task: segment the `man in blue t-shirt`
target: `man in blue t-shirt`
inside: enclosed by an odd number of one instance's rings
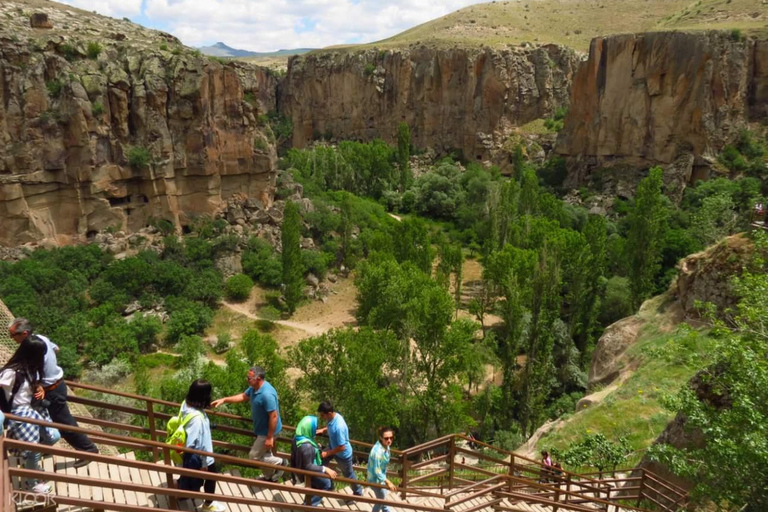
[[[353,467],[353,451],[350,443],[349,432],[347,425],[343,417],[334,411],[333,406],[330,401],[322,401],[318,408],[318,415],[325,421],[328,427],[316,430],[318,434],[327,434],[329,438],[329,450],[323,451],[321,455],[324,463],[325,464],[335,457],[340,473],[345,477],[353,480],[357,480]],[[362,487],[357,484],[352,484],[352,489],[355,496],[362,496]]]
[[[215,408],[227,403],[240,403],[250,400],[253,425],[253,430],[256,437],[248,456],[255,460],[277,465],[287,465],[288,461],[275,455],[275,437],[282,431],[282,424],[279,411],[279,402],[277,393],[274,387],[265,380],[265,370],[259,366],[252,366],[247,374],[248,388],[242,393],[210,402],[211,406]],[[278,482],[284,471],[276,471],[264,468],[262,480]]]

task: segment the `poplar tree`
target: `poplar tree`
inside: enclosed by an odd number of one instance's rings
[[[653,167],[649,175],[638,184],[634,205],[628,217],[629,228],[626,245],[626,259],[629,269],[628,274],[634,307],[638,308],[653,292],[655,287],[655,278],[661,269],[661,264],[663,245],[667,227],[668,210],[662,190],[663,184],[662,176],[664,171],[659,167]]]
[[[410,153],[411,137],[409,125],[406,123],[400,123],[398,126],[398,131],[397,138],[398,142],[397,157],[400,173],[400,190],[405,191],[410,185],[412,181],[412,176],[410,166]]]
[[[298,207],[294,202],[288,201],[285,206],[282,230],[282,256],[284,296],[288,308],[289,314],[293,314],[302,297],[303,287],[303,268],[300,245],[301,220]]]

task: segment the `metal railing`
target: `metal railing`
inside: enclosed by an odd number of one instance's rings
[[[391,450],[389,479],[399,484],[398,491],[403,499],[412,496],[440,497],[445,500],[445,510],[480,496],[518,499],[522,494],[532,501],[544,500],[556,507],[575,506],[601,501],[615,504],[635,503],[636,507],[643,503],[651,503],[664,512],[674,512],[687,505],[688,495],[686,491],[643,469],[622,471],[630,476],[623,476],[618,472],[581,474],[541,467],[540,462],[458,434],[452,434],[403,450]],[[70,388],[119,397],[135,401],[135,407],[70,394],[69,401],[87,406],[95,413],[99,409],[127,415],[132,421],[118,421],[76,416],[78,422],[99,426],[122,435],[83,430],[91,436],[109,440],[131,449],[146,452],[153,462],[163,459],[170,468],[168,448],[161,440],[165,438],[164,422],[177,413],[180,404],[153,398],[67,381]],[[219,419],[229,424],[218,424],[217,431],[236,435],[240,439],[250,440],[254,435],[250,428],[252,419],[218,411],[207,411],[212,420]],[[247,453],[251,446],[215,439],[214,449],[225,452],[213,457],[252,468],[273,469],[272,465],[231,456],[234,452]],[[366,461],[371,444],[352,440],[356,461]],[[279,436],[275,447],[284,447],[292,442],[291,437]],[[462,463],[462,457],[477,459],[475,464]],[[289,458],[289,452],[276,450],[278,457]],[[294,427],[284,426],[284,432],[292,432]],[[289,473],[303,474],[300,470],[288,469]],[[471,450],[461,444],[474,445],[477,449]],[[339,482],[352,483],[342,477]],[[359,470],[364,470],[364,466],[354,466]]]

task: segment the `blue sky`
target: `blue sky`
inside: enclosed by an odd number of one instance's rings
[[[477,0],[218,0],[58,0],[64,3],[118,18],[126,17],[148,27],[166,31],[178,37],[188,46],[202,46],[221,41],[233,47],[255,51],[272,51],[285,48],[318,47],[347,43],[370,42],[386,38],[419,24],[444,15],[466,6],[481,2]]]

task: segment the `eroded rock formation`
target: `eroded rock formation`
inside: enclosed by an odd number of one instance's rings
[[[494,147],[504,141],[511,128],[541,118],[551,116],[556,109],[568,104],[572,76],[582,59],[570,49],[553,45],[532,48],[517,48],[506,50],[470,50],[464,49],[436,50],[424,48],[380,52],[373,50],[355,53],[321,53],[292,58],[279,95],[280,110],[293,120],[293,146],[302,148],[318,137],[330,135],[335,138],[369,140],[377,137],[395,143],[398,124],[405,121],[410,126],[413,144],[418,147],[431,147],[442,153],[460,149],[468,160],[485,160],[491,158]]]
[[[268,128],[259,124],[258,116],[275,107],[276,79],[263,68],[236,64],[221,65],[183,47],[174,37],[121,21],[55,7],[45,10],[55,29],[42,31],[29,28],[29,21],[12,2],[1,7],[9,21],[0,30],[0,244],[11,245],[44,239],[79,239],[109,227],[133,232],[147,225],[151,217],[168,219],[182,226],[193,216],[215,211],[236,193],[258,198],[267,205],[271,204],[276,170],[276,152]]]
[[[686,184],[700,178],[706,178],[718,152],[742,129],[749,118],[768,115],[768,41],[739,40],[726,32],[670,32],[600,37],[592,41],[589,56],[574,78],[570,110],[555,151],[568,158],[570,185],[583,184],[591,176],[616,192],[626,181],[632,190],[643,170],[655,165],[663,165],[668,193],[679,199]]]

